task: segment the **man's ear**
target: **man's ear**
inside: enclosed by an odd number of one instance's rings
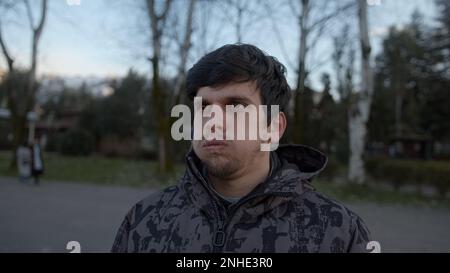
[[[274,151],[278,148],[279,144],[279,142],[285,131],[287,126],[287,120],[285,115],[283,112],[279,112],[274,118],[272,118],[271,122],[267,129],[268,136],[267,141],[261,144],[261,150],[264,151]]]
[[[268,128],[269,136],[269,142],[274,142],[278,143],[280,139],[281,139],[285,132],[287,127],[287,120],[286,116],[283,112],[279,112],[277,116],[272,118],[271,122]],[[274,131],[277,130],[278,132]]]
[[[284,112],[280,112],[278,116],[279,121],[279,125],[280,139],[281,139],[285,132],[287,128],[287,120],[286,116]]]

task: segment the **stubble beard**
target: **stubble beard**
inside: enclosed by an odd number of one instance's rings
[[[225,178],[230,176],[241,168],[241,163],[238,159],[224,155],[219,154],[217,155],[212,155],[207,159],[203,162],[207,170],[208,174],[218,178]]]
[[[225,178],[229,177],[238,171],[244,165],[241,158],[231,155],[228,153],[224,154],[220,153],[215,153],[208,155],[210,156],[202,161],[209,175],[211,175],[217,178]],[[251,151],[252,156],[256,156],[259,151],[259,143],[255,148],[255,150]]]

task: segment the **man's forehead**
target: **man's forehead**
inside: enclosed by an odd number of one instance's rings
[[[255,104],[261,104],[260,94],[255,82],[245,82],[243,83],[231,83],[213,87],[209,86],[202,87],[197,91],[197,96],[202,97],[203,100],[212,103],[217,103],[226,102],[231,99],[238,99],[247,100]]]

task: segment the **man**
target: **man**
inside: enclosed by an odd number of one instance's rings
[[[39,140],[35,139],[31,147],[31,154],[32,162],[31,167],[32,165],[32,170],[31,172],[34,179],[34,182],[36,186],[38,186],[40,182],[39,181],[39,176],[43,174],[44,172],[44,163],[40,143],[39,145]]]
[[[186,172],[177,185],[158,191],[136,204],[126,216],[119,230],[112,249],[113,252],[345,252],[365,252],[369,237],[369,233],[361,219],[349,209],[317,192],[310,184],[312,178],[326,166],[327,157],[317,150],[301,145],[284,145],[271,152],[261,150],[260,145],[263,141],[278,142],[278,137],[267,140],[217,140],[194,140],[186,158]],[[238,44],[224,46],[204,56],[189,71],[187,77],[187,91],[190,98],[201,97],[204,105],[216,105],[223,109],[228,105],[279,105],[280,113],[275,116],[266,116],[268,124],[275,124],[281,137],[287,125],[285,112],[291,92],[285,78],[285,67],[274,58],[266,55],[253,45]],[[214,130],[228,131],[232,125],[236,130],[242,125],[228,120]]]

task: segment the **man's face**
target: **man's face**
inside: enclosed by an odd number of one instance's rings
[[[260,92],[253,81],[244,83],[232,83],[217,87],[203,87],[198,90],[197,96],[202,98],[202,102],[204,107],[208,105],[217,105],[222,109],[223,117],[222,128],[219,126],[214,126],[211,131],[222,130],[224,138],[227,134],[227,128],[230,132],[230,127],[234,126],[234,140],[197,140],[193,140],[193,148],[196,154],[201,160],[208,170],[209,174],[221,178],[230,177],[244,167],[252,166],[255,162],[269,158],[267,152],[262,152],[260,148],[261,140],[249,140],[249,131],[258,129],[248,123],[254,122],[249,119],[249,115],[246,114],[245,123],[234,116],[234,121],[225,113],[226,105],[242,105],[245,107],[252,104],[257,109],[261,102]],[[237,130],[245,130],[246,136],[245,140],[237,140]],[[203,126],[211,118],[203,118]]]

